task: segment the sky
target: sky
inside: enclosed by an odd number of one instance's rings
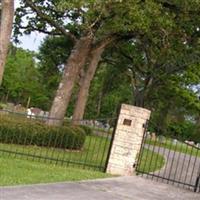
[[[36,32],[31,33],[33,34],[28,35],[24,35],[21,37],[19,37],[20,43],[20,44],[16,45],[25,49],[27,49],[33,51],[38,51],[38,49],[41,43],[45,36],[45,34],[43,34]],[[15,6],[16,8],[19,7],[19,0],[15,0]]]
[[[16,45],[23,48],[26,49],[33,51],[38,51],[38,49],[41,43],[45,36],[45,35],[40,33],[34,32],[34,33],[29,34],[31,35],[23,35],[23,36],[19,38],[20,42],[20,44]]]

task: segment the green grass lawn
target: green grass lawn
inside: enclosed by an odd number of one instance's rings
[[[83,150],[79,151],[71,151],[59,149],[50,148],[33,146],[28,146],[4,144],[0,144],[0,149],[9,150],[19,153],[23,153],[35,156],[40,156],[38,157],[32,157],[22,156],[17,154],[16,157],[20,157],[25,158],[29,160],[34,160],[60,164],[62,160],[66,161],[65,165],[74,167],[75,166],[83,166],[87,169],[96,168],[94,169],[102,170],[104,169],[108,150],[110,141],[108,139],[98,136],[87,136],[84,146]],[[152,154],[152,152],[147,153],[145,149],[142,155],[142,159],[141,168],[145,168],[144,171],[154,171],[162,167],[164,158],[156,153]],[[52,158],[56,160],[49,160],[45,158],[47,157]],[[158,165],[154,164],[157,159],[158,161]],[[9,154],[13,157],[14,154]],[[8,155],[6,152],[4,155]]]
[[[110,175],[101,172],[89,170],[85,170],[76,168],[73,168],[50,164],[44,163],[35,162],[21,159],[6,158],[5,156],[1,157],[0,155],[0,186],[15,185],[31,184],[40,183],[61,182],[62,181],[75,181],[100,178],[111,177]]]
[[[27,158],[30,160],[39,160],[47,162],[58,163],[62,163],[63,160],[65,162],[62,164],[69,165],[83,165],[87,168],[89,169],[93,167],[102,170],[104,169],[105,164],[107,156],[108,148],[109,148],[110,140],[104,137],[96,136],[87,136],[85,142],[83,149],[78,151],[73,151],[60,149],[56,148],[52,148],[33,146],[27,146],[11,144],[4,144],[0,143],[0,150],[16,152],[16,156],[18,157],[22,157]],[[20,153],[23,154],[27,154],[30,156],[24,155],[20,155]],[[2,153],[6,155],[9,153]],[[49,158],[53,160],[45,159]],[[13,157],[13,154],[9,154],[12,155]],[[1,156],[1,151],[0,154]]]
[[[172,141],[172,139],[165,139],[167,140],[163,143],[158,142],[160,141],[151,141],[148,139],[144,142],[147,144],[149,144],[162,147],[168,149],[178,152],[179,152],[195,156],[199,156],[200,158],[200,149],[198,149],[194,147],[192,147],[182,142],[178,142],[177,144],[173,144]]]
[[[50,182],[69,181],[92,179],[105,177],[109,177],[109,175],[99,172],[98,170],[102,171],[104,169],[108,151],[110,140],[102,136],[87,136],[83,149],[79,151],[72,151],[60,149],[32,146],[27,146],[11,144],[4,144],[0,143],[0,180],[0,185],[16,185],[21,184],[44,183]],[[140,169],[146,172],[151,172],[160,169],[164,164],[164,158],[157,154],[150,151],[144,150],[142,156],[142,160],[140,165]],[[15,153],[6,153],[1,151],[1,150],[8,151],[17,152]],[[46,159],[46,157],[53,159],[54,160]],[[67,162],[62,163],[61,159]],[[156,159],[158,161],[156,165],[155,163]]]
[[[156,171],[160,169],[164,166],[165,162],[165,161],[164,157],[158,154],[146,149],[143,149],[142,153],[141,160],[138,164],[139,164],[138,169],[139,171],[144,172],[152,172]]]
[[[66,181],[77,181],[82,180],[102,178],[111,177],[111,175],[97,171],[91,170],[87,170],[76,168],[68,167],[52,164],[21,159],[9,157],[5,155],[0,157],[0,186],[15,185],[33,184],[40,183],[46,183]],[[155,171],[161,168],[164,164],[164,158],[155,153],[145,150],[142,155],[142,160],[139,169],[146,172],[150,172]],[[154,162],[157,161],[157,164]]]

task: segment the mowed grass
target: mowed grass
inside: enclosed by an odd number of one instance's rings
[[[5,153],[5,155],[10,155],[11,157],[24,158],[32,161],[33,160],[49,163],[60,164],[73,167],[79,167],[87,169],[94,169],[102,171],[104,170],[106,162],[108,150],[110,143],[110,139],[104,137],[98,136],[87,136],[83,149],[79,151],[74,151],[59,149],[42,147],[32,146],[28,146],[9,144],[0,144],[0,150],[2,149],[7,151],[11,151],[14,153]],[[140,169],[142,169],[146,172],[154,171],[161,168],[164,164],[164,157],[156,153],[149,150],[144,149],[142,155]],[[21,153],[25,155],[21,155]]]
[[[9,185],[17,185],[39,183],[45,183],[65,181],[76,181],[80,180],[102,178],[106,177],[110,177],[110,175],[100,172],[104,170],[108,151],[110,143],[110,136],[108,139],[104,136],[87,136],[83,149],[78,151],[62,150],[64,149],[42,147],[32,146],[27,146],[11,144],[0,144],[0,186]],[[164,158],[161,156],[151,151],[144,150],[141,161],[140,169],[146,172],[150,172],[155,171],[161,168],[164,164]]]
[[[10,157],[5,156],[0,156],[0,186],[23,185],[27,184],[46,183],[56,182],[69,181],[75,181],[92,179],[103,178],[111,177],[111,175],[98,171],[81,169],[76,167],[69,167],[52,164],[48,163],[38,162]],[[151,151],[144,150],[142,154],[141,164],[140,162],[139,170],[146,172],[151,172],[156,171],[162,168],[164,164],[164,158],[161,156]]]
[[[173,144],[173,143],[172,139],[168,138],[169,139],[166,139],[164,143],[162,143],[158,141],[153,141],[149,139],[148,139],[144,142],[148,145],[149,144],[154,146],[161,147],[172,150],[178,152],[191,155],[193,156],[197,156],[200,157],[200,149],[195,147],[189,146],[191,145],[186,144],[183,142],[178,141],[177,144]]]
[[[141,172],[146,172],[146,173],[150,172],[154,172],[161,169],[164,165],[165,164],[165,160],[163,156],[159,155],[159,154],[149,150],[145,149],[142,150],[141,158],[138,164],[139,164],[139,165],[137,169]]]
[[[44,163],[35,162],[28,160],[19,159],[6,157],[4,156],[0,156],[0,186],[22,185],[27,184],[46,183],[66,181],[75,181],[91,179],[103,178],[110,177],[110,175],[101,172],[95,171],[89,170],[91,171],[80,169],[67,167],[56,165]]]
[[[106,138],[105,136],[87,136],[83,147],[81,150],[71,150],[55,148],[51,148],[34,146],[27,146],[12,144],[4,144],[0,143],[0,151],[2,150],[6,152],[13,152],[11,153],[2,153],[4,154],[13,156],[15,154],[16,157],[25,158],[30,160],[34,160],[54,163],[59,164],[67,165],[67,166],[71,165],[84,166],[89,169],[92,168],[103,170],[105,166],[108,151],[110,143],[110,138]]]

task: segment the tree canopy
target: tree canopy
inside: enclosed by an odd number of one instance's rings
[[[42,84],[42,77],[39,71],[36,63],[34,58],[35,56],[36,55],[32,52],[18,48],[12,46],[10,50],[5,68],[5,74],[3,78],[3,83],[1,89],[1,96],[6,95],[8,96],[8,101],[12,101],[12,102],[17,104],[18,103],[23,104],[25,107],[29,96],[31,99],[31,106],[36,106],[40,107],[44,109],[47,109],[46,105],[46,101],[48,101],[47,95],[45,89]]]
[[[55,95],[49,117],[63,119],[67,108],[71,115],[72,109],[80,111],[75,114],[82,117],[86,106],[85,117],[99,117],[114,116],[118,105],[123,102],[131,103],[137,106],[145,107],[154,111],[154,120],[158,122],[158,127],[165,128],[166,121],[178,121],[185,120],[188,115],[196,120],[199,114],[199,90],[200,76],[199,72],[200,60],[200,39],[200,20],[199,16],[200,10],[200,0],[176,0],[172,1],[166,0],[104,0],[100,1],[86,0],[57,1],[45,0],[21,0],[21,5],[16,11],[14,30],[15,40],[19,34],[29,34],[34,30],[48,35],[41,47],[38,55],[37,72],[43,85],[44,93],[48,100],[47,108]],[[68,108],[70,100],[73,105]]]

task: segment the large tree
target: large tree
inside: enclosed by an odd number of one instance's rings
[[[132,37],[139,33],[145,35],[151,34],[152,26],[158,28],[157,33],[161,35],[164,41],[167,36],[169,31],[176,32],[176,26],[183,28],[182,34],[185,33],[183,21],[187,19],[192,20],[197,19],[197,14],[199,10],[199,1],[192,1],[188,5],[186,0],[181,5],[179,1],[170,2],[158,0],[140,1],[134,1],[130,0],[122,1],[111,0],[97,1],[57,1],[53,2],[49,0],[44,1],[22,0],[22,7],[18,9],[16,32],[21,28],[25,29],[27,33],[35,30],[54,35],[62,35],[70,38],[74,43],[74,47],[65,65],[62,79],[60,84],[50,112],[50,117],[54,118],[63,119],[67,107],[72,93],[73,88],[78,76],[84,69],[88,69],[88,73],[86,72],[82,82],[86,89],[83,94],[80,89],[79,99],[83,99],[86,103],[85,97],[87,97],[89,82],[84,80],[91,80],[101,54],[106,46],[117,40]],[[77,102],[77,114],[75,116],[82,116],[84,111],[84,103],[79,108]],[[24,25],[20,22],[24,16],[28,16],[28,23]],[[59,120],[50,120],[50,124],[57,124]],[[90,59],[90,54],[94,59]],[[188,21],[187,25],[192,23]],[[194,27],[197,22],[195,20]]]
[[[70,38],[74,43],[74,47],[65,65],[62,79],[61,81],[50,112],[50,117],[55,118],[63,119],[67,107],[71,96],[74,85],[81,70],[86,66],[89,70],[89,64],[87,67],[88,57],[95,52],[99,53],[97,49],[106,47],[110,43],[120,38],[129,37],[133,35],[137,32],[144,34],[148,32],[149,28],[155,23],[155,18],[157,21],[164,30],[169,27],[173,27],[173,20],[172,16],[164,6],[161,6],[160,2],[154,1],[131,1],[133,0],[119,1],[110,0],[102,1],[57,1],[53,2],[49,0],[43,1],[22,0],[22,5],[18,10],[16,19],[17,25],[15,30],[16,34],[20,28],[25,29],[27,34],[28,33],[35,30],[54,35],[62,35]],[[28,23],[24,24],[20,23],[24,16],[28,16]],[[51,120],[51,124],[58,123],[57,119],[56,121]]]
[[[197,87],[199,80],[199,62],[200,62],[198,37],[194,40],[198,41],[190,44],[190,37],[188,41],[183,43],[182,38],[177,35],[176,37],[168,36],[167,47],[165,42],[160,42],[159,36],[153,37],[148,36],[138,37],[133,40],[119,42],[105,52],[103,56],[93,82],[92,85],[86,111],[85,117],[90,118],[98,118],[113,117],[116,113],[116,109],[119,104],[123,102],[132,103],[139,106],[143,106],[148,108],[154,110],[153,118],[160,130],[166,130],[166,118],[170,118],[178,120],[184,120],[185,116],[197,116],[199,108],[198,93],[196,95],[191,88],[195,88],[198,92]],[[68,42],[64,42],[62,38],[57,37],[53,38],[47,38],[41,48],[39,55],[41,61],[40,66],[45,78],[45,84],[59,76],[64,62],[67,52],[65,46],[70,46]],[[49,84],[48,91],[54,91],[56,87]]]
[[[6,60],[7,55],[10,42],[11,32],[12,34],[12,28],[14,13],[14,0],[2,0],[0,3],[1,4],[0,11],[0,84],[1,86],[4,71],[4,67]]]
[[[187,44],[184,44],[184,40],[187,41],[187,37],[193,37],[193,33],[196,38],[196,32],[199,32],[194,28],[198,29],[198,22],[192,22],[187,20],[186,23],[188,27],[182,27],[186,20],[181,18],[185,15],[183,15],[183,8],[178,9],[181,13],[177,12],[177,9],[174,10],[172,4],[163,4],[163,7],[169,9],[175,15],[177,19],[173,21],[173,28],[168,29],[159,21],[163,19],[159,15],[159,17],[155,19],[154,23],[150,24],[149,31],[146,35],[136,31],[132,39],[137,39],[137,37],[145,37],[149,39],[140,41],[140,48],[147,48],[145,49],[152,48],[148,46],[148,40],[153,40],[153,45],[157,46],[156,52],[153,53],[159,54],[159,49],[165,49],[162,51],[173,51],[172,46],[178,44],[182,44],[183,47],[179,45],[176,51],[183,51],[183,48],[187,48]],[[84,112],[86,105],[88,95],[91,81],[93,78],[103,51],[103,49],[99,48],[91,52],[86,72],[83,75],[77,99],[73,116],[73,122],[76,123],[83,118]],[[151,70],[155,75],[157,70],[157,62],[154,67],[154,63],[147,58],[148,55],[145,55],[149,66],[148,74],[143,82],[144,90],[141,90],[141,85],[134,85],[134,104],[138,106],[144,106],[144,98],[148,98],[147,97],[146,93],[148,93],[149,87],[152,83],[153,77],[151,77],[152,73]],[[174,65],[175,70],[171,66],[167,66],[168,73],[173,73],[174,70],[177,71]],[[132,72],[134,75],[139,74],[138,70],[132,67]],[[167,55],[163,56],[163,61],[169,59]],[[171,56],[175,57],[178,56],[176,52],[173,52]],[[177,68],[180,68],[176,62],[172,63],[176,65]],[[193,19],[189,10],[190,20]],[[137,59],[138,54],[136,52],[135,58]],[[143,57],[146,52],[143,49]],[[191,32],[189,32],[185,29],[190,29]],[[174,34],[175,30],[177,32],[175,36]],[[171,36],[174,39],[171,42]],[[181,59],[177,58],[177,61]],[[181,25],[176,25],[179,23]],[[188,56],[187,54],[183,56]],[[159,57],[155,59],[160,59]],[[163,67],[161,63],[161,68]],[[151,58],[152,60],[155,58]]]

